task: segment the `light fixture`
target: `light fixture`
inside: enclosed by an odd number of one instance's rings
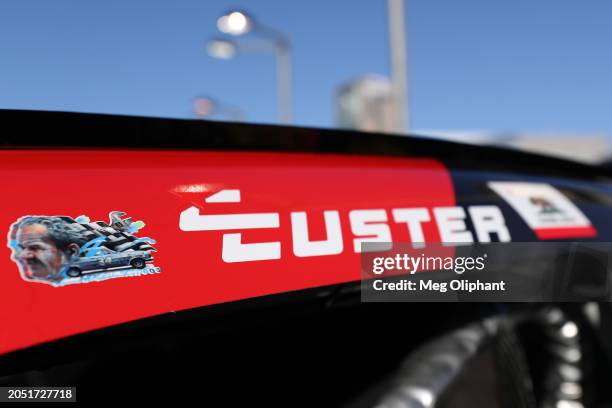
[[[237,35],[241,35],[248,32],[252,29],[253,25],[253,19],[247,14],[241,11],[232,11],[220,17],[217,22],[217,26],[220,31],[227,34]]]
[[[222,59],[229,59],[233,58],[237,51],[237,47],[236,44],[229,40],[221,39],[213,39],[206,44],[207,51],[211,56]]]

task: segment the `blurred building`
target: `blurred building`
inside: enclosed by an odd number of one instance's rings
[[[569,135],[530,135],[518,134],[512,138],[499,144],[508,146],[522,150],[583,162],[594,164],[601,163],[610,157],[612,153],[610,138],[603,136],[585,134]]]
[[[519,132],[515,133],[508,133],[480,130],[473,131],[439,130],[411,131],[412,135],[437,138],[472,144],[500,146],[592,164],[599,164],[607,161],[612,163],[612,138],[602,134],[577,134],[552,132],[542,133]],[[376,75],[365,75],[341,85],[336,92],[336,126],[340,128],[374,132],[394,133],[392,84],[388,78]]]
[[[585,163],[596,164],[604,162],[612,157],[612,138],[602,134],[576,134],[552,133],[499,133],[488,131],[453,131],[423,130],[414,134],[466,143],[482,145],[490,145],[508,147],[529,152],[562,158]]]
[[[372,75],[365,75],[340,86],[336,94],[336,125],[341,128],[377,132],[394,132],[392,87],[389,79],[382,76]]]

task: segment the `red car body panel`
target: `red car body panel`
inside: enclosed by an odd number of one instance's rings
[[[390,218],[391,208],[410,207],[454,206],[455,196],[449,172],[442,163],[433,159],[365,156],[320,155],[299,153],[265,153],[120,150],[8,150],[0,152],[0,173],[5,200],[0,220],[6,231],[18,218],[28,215],[67,215],[73,217],[85,214],[93,220],[105,220],[111,211],[119,210],[147,224],[142,233],[156,239],[155,265],[162,270],[156,274],[57,287],[23,280],[7,246],[0,258],[3,307],[0,313],[0,354],[68,336],[160,314],[265,295],[358,280],[360,256],[353,248],[354,236],[349,225],[349,211],[363,209],[383,209]],[[184,231],[179,228],[180,213],[193,206],[202,214],[278,213],[279,227],[236,231]],[[323,212],[336,210],[341,220],[343,248],[338,255],[297,257],[292,250],[291,212],[307,212],[309,240],[324,240],[326,236]],[[280,242],[280,259],[226,263],[222,258],[222,234],[241,232],[243,243]],[[240,190],[240,202],[206,203],[205,198],[223,190]],[[394,241],[405,242],[411,240],[405,225],[389,222]],[[424,223],[423,232],[429,242],[440,242],[435,223]]]

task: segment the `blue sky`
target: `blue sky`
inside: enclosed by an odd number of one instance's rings
[[[241,54],[232,60],[218,60],[206,55],[205,43],[219,34],[216,28],[216,17],[234,6],[248,10],[262,22],[287,34],[293,43],[294,83],[294,123],[306,126],[333,127],[335,87],[362,74],[389,74],[388,37],[386,1],[352,1],[346,0],[298,2],[262,0],[248,2],[218,0],[144,1],[140,0],[92,2],[60,0],[3,0],[0,4],[0,108],[59,110],[189,118],[195,95],[208,95],[240,108],[249,122],[277,123],[274,57],[270,54]],[[579,132],[612,134],[611,100],[612,96],[612,3],[608,0],[571,1],[407,0],[407,18],[411,112],[413,129],[469,130],[480,129],[502,132]]]

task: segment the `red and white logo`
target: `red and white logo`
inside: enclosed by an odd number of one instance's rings
[[[342,219],[339,209],[326,209],[322,213],[326,239],[312,240],[309,235],[309,218],[319,216],[305,211],[289,211],[291,235],[291,249],[284,249],[299,258],[338,255],[346,251],[361,252],[361,244],[365,242],[412,242],[415,247],[423,246],[427,242],[423,230],[423,225],[433,223],[436,227],[442,243],[453,244],[480,242],[491,242],[494,233],[500,242],[509,242],[511,238],[502,213],[498,207],[493,205],[476,205],[465,208],[457,206],[397,208],[353,209],[348,211],[348,228],[351,232],[352,242],[344,243]],[[281,229],[281,214],[277,212],[237,213],[224,214],[204,213],[196,206],[191,206],[180,213],[179,227],[183,231],[229,231],[223,235],[222,258],[226,263],[271,260],[281,259],[283,247],[280,240],[254,243],[244,243],[242,236],[244,230],[261,229]],[[212,212],[214,203],[241,203],[241,191],[236,189],[225,189],[209,196],[204,200]],[[404,225],[404,234],[393,236],[389,223]],[[474,226],[475,235],[467,229],[466,219],[469,215]]]
[[[551,185],[544,183],[516,182],[489,182],[488,186],[505,200],[523,219],[534,231],[539,239],[556,239],[569,238],[592,237],[596,236],[597,232],[588,219],[575,204],[570,201],[565,195]]]

